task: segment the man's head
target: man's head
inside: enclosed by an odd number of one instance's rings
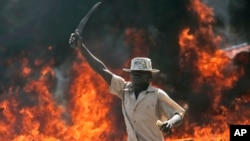
[[[139,84],[148,83],[148,82],[152,77],[152,73],[156,73],[160,71],[157,69],[152,69],[152,66],[151,59],[144,57],[136,57],[131,60],[131,64],[130,69],[127,69],[123,68],[123,70],[127,72],[131,72],[131,81],[135,84]]]

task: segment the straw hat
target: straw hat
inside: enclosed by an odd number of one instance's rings
[[[127,72],[136,71],[149,71],[155,73],[160,71],[157,69],[152,69],[152,65],[151,60],[150,58],[142,57],[135,57],[137,58],[133,58],[131,61],[131,64],[130,69],[124,68],[123,67],[123,71]]]

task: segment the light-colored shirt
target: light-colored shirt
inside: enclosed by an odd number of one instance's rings
[[[161,120],[164,121],[170,118],[175,114],[179,114],[183,118],[185,110],[173,100],[161,89],[154,87],[151,85],[148,86],[147,90],[141,92],[136,100],[133,90],[131,82],[125,81],[121,76],[113,75],[109,89],[111,93],[121,98],[122,102],[122,110],[127,130],[128,137],[127,141],[164,141],[164,138],[162,132],[156,124],[157,120]]]

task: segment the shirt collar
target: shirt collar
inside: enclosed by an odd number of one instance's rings
[[[126,91],[133,91],[132,87],[132,83],[130,81],[127,85],[126,83],[127,87],[123,90]],[[153,86],[149,84],[148,89],[147,87],[146,93],[148,93],[156,91],[156,90]]]

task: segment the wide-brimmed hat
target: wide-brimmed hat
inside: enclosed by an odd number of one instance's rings
[[[137,58],[133,58],[131,61],[131,64],[130,69],[123,68],[123,71],[127,72],[136,71],[149,71],[155,73],[160,71],[157,69],[152,69],[152,65],[151,60],[150,58],[142,57],[135,57]]]

